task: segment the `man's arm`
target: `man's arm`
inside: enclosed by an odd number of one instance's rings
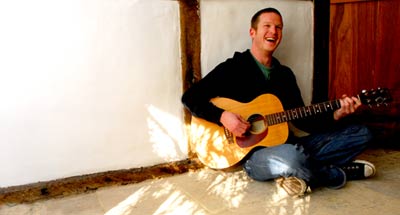
[[[196,83],[184,93],[181,99],[184,106],[190,111],[193,116],[205,119],[206,120],[221,125],[220,119],[222,114],[224,110],[214,105],[210,100],[216,97],[221,96],[221,84],[224,83],[224,66],[220,64],[213,70],[198,82]]]

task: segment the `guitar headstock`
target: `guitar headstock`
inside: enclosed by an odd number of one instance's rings
[[[388,102],[389,104],[392,100],[392,96],[390,94],[389,90],[386,88],[378,88],[375,90],[376,89],[366,90],[362,90],[360,94],[359,93],[359,97],[362,103],[371,107],[373,106],[377,106],[378,107],[382,105],[388,106]]]

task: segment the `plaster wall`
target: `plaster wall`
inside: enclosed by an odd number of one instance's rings
[[[34,0],[19,0],[15,1],[0,1],[0,183],[0,187],[20,185],[106,171],[149,166],[161,163],[186,159],[188,155],[187,142],[184,132],[182,106],[180,102],[182,91],[179,2],[171,0]],[[312,58],[312,1],[268,0],[200,0],[201,32],[201,67],[204,75],[220,62],[233,55],[233,51],[243,51],[250,47],[249,26],[251,15],[261,8],[271,6],[278,8],[284,16],[284,38],[275,56],[283,63],[291,67],[296,74],[306,102],[311,100]]]
[[[182,93],[181,85],[179,5],[177,1],[147,0],[124,0],[120,1],[106,0],[19,0],[17,1],[0,1],[0,136],[0,187],[25,184],[105,171],[148,166],[187,158],[187,144],[184,137],[182,122],[182,110],[179,98]]]

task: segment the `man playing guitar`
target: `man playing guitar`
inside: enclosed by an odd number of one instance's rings
[[[182,102],[195,118],[222,129],[222,133],[231,134],[233,140],[221,146],[216,139],[203,144],[205,151],[214,149],[218,152],[204,157],[203,162],[213,168],[224,168],[236,164],[236,160],[230,163],[230,158],[235,157],[235,151],[228,149],[233,145],[241,150],[249,148],[238,160],[243,166],[245,172],[252,178],[259,181],[273,180],[291,196],[302,196],[313,187],[324,186],[336,189],[343,187],[348,180],[368,178],[374,175],[376,171],[372,163],[361,160],[353,160],[366,148],[371,136],[370,131],[364,125],[354,125],[346,124],[344,118],[355,112],[362,103],[359,98],[344,95],[337,102],[337,107],[331,111],[321,112],[333,107],[332,103],[300,109],[304,104],[296,79],[290,68],[281,64],[273,55],[282,39],[283,21],[280,12],[273,8],[266,8],[257,12],[252,18],[249,34],[252,40],[251,48],[243,52],[237,52],[230,58],[216,66],[211,72],[185,92],[182,98]],[[234,109],[245,103],[249,103],[261,95],[271,95],[263,98],[267,103],[274,98],[278,100],[277,104],[285,110],[295,110],[290,112],[282,112],[271,118],[255,115],[248,118]],[[285,121],[285,126],[290,119],[294,127],[302,130],[307,135],[296,136],[291,132],[278,141],[273,147],[253,147],[253,143],[237,146],[241,140],[251,136],[253,141],[258,142],[273,136],[276,121]],[[268,105],[257,104],[254,108],[261,112],[265,109],[268,114]],[[217,98],[227,98],[238,102],[223,101],[224,105],[218,105]],[[257,124],[264,124],[259,128]],[[216,156],[219,152],[220,157]]]

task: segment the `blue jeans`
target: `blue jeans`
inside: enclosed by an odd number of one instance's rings
[[[299,139],[297,143],[288,143],[274,147],[255,149],[244,162],[244,169],[249,176],[254,179],[260,181],[264,181],[274,179],[282,176],[285,177],[295,176],[304,180],[312,187],[323,186],[334,188],[341,188],[346,182],[346,177],[343,171],[338,167],[352,161],[358,155],[367,148],[367,144],[371,138],[371,134],[367,127],[359,125],[353,125],[330,132],[310,135]]]

